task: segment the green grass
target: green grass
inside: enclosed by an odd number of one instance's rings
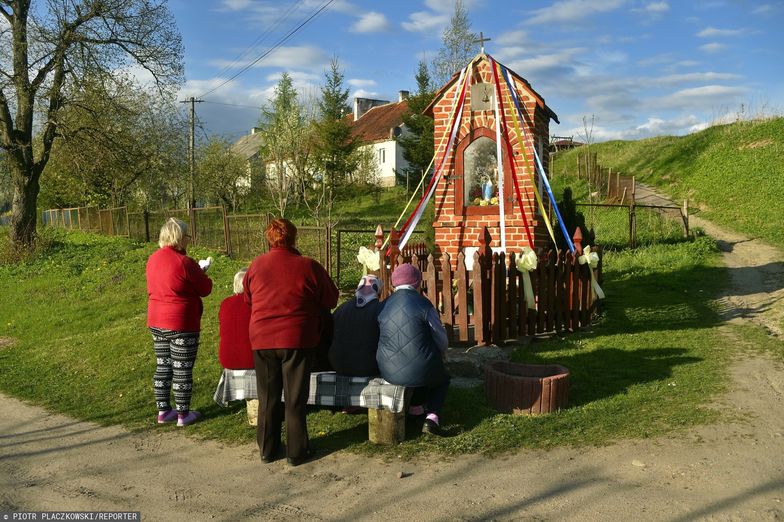
[[[659,137],[635,141],[613,141],[591,145],[591,151],[597,152],[599,164],[627,175],[634,175],[640,181],[654,186],[679,201],[689,198],[691,208],[710,221],[733,230],[777,244],[784,242],[784,230],[780,225],[780,213],[781,201],[784,196],[784,118],[779,117],[775,119],[743,121],[731,124],[714,126],[697,133],[681,137]],[[586,149],[581,148],[557,154],[551,170],[555,180],[569,173],[574,174],[576,155]],[[585,194],[578,187],[575,191],[576,196]]]
[[[450,437],[435,439],[416,435],[416,426],[409,426],[409,439],[394,449],[376,447],[367,442],[366,414],[350,415],[315,409],[309,413],[309,428],[315,444],[331,450],[346,449],[386,456],[431,453],[454,455],[477,452],[496,454],[523,448],[596,445],[622,439],[650,437],[716,419],[719,413],[705,406],[727,385],[726,367],[732,347],[720,342],[719,321],[711,302],[726,277],[711,241],[701,236],[694,241],[606,254],[604,291],[609,295],[603,316],[593,329],[520,348],[514,356],[517,361],[558,362],[572,371],[569,409],[542,417],[519,417],[496,413],[487,405],[481,389],[451,389],[443,418]],[[0,336],[15,338],[15,343],[0,349],[0,387],[2,391],[64,413],[104,424],[119,424],[134,430],[172,430],[156,425],[151,383],[155,360],[146,326],[145,262],[156,246],[89,234],[59,232],[47,250],[17,264],[0,264],[0,307],[3,311]],[[221,371],[217,358],[217,310],[220,301],[231,293],[232,276],[240,264],[214,252],[194,249],[193,257],[215,256],[210,274],[216,284],[212,295],[205,300],[200,351],[194,374],[194,407],[205,413],[205,420],[188,429],[188,433],[229,443],[249,443],[255,439],[240,402],[227,409],[216,406],[211,399]]]

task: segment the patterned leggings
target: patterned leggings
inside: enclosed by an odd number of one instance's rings
[[[192,373],[197,354],[199,341],[199,332],[180,332],[151,327],[154,349],[156,357],[156,369],[153,380],[153,387],[158,411],[171,410],[170,395],[173,389],[177,412],[184,413],[189,411],[192,392]]]

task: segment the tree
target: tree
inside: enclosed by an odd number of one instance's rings
[[[114,207],[137,202],[146,207],[161,197],[156,193],[162,179],[178,179],[177,174],[185,170],[185,122],[179,117],[172,100],[149,93],[129,78],[115,73],[108,82],[98,76],[85,79],[77,92],[68,93],[72,103],[60,110],[58,132],[60,137],[53,146],[47,168],[47,175],[41,182],[40,202],[52,206],[73,206],[91,204]]]
[[[266,167],[266,184],[280,217],[284,217],[290,198],[295,197],[310,178],[312,171],[311,165],[312,137],[311,127],[305,114],[305,109],[300,103],[290,75],[284,72],[275,89],[272,101],[262,109],[261,120],[259,124],[262,144],[260,152]]]
[[[321,89],[322,97],[318,104],[319,112],[319,118],[316,123],[316,150],[317,160],[324,173],[325,180],[330,189],[342,183],[352,173],[356,166],[351,155],[358,145],[357,139],[352,136],[351,126],[344,116],[351,112],[347,104],[349,92],[343,85],[344,76],[340,69],[337,59],[333,58],[330,63],[330,70],[325,72],[326,83]]]
[[[478,53],[480,48],[477,42],[477,35],[470,30],[471,27],[467,11],[464,7],[462,0],[456,0],[454,9],[449,26],[445,28],[442,34],[442,47],[432,62],[433,78],[437,85],[443,85],[450,79],[453,74],[461,69]]]
[[[402,173],[410,182],[418,183],[423,175],[427,175],[426,171],[434,155],[434,120],[423,112],[433,99],[434,93],[431,86],[430,76],[425,62],[420,60],[416,76],[417,86],[417,92],[408,98],[408,110],[402,117],[406,131],[397,139],[403,148],[403,156],[409,165]]]
[[[9,153],[11,175],[14,191],[11,224],[11,241],[18,247],[29,247],[34,242],[37,216],[36,208],[41,176],[49,160],[52,148],[58,136],[60,113],[71,101],[68,93],[77,92],[80,79],[92,75],[106,75],[135,62],[150,73],[161,90],[180,85],[183,75],[181,38],[164,0],[52,0],[32,6],[32,0],[3,0],[0,4],[0,14],[7,25],[0,33],[0,47],[11,50],[0,57],[0,146]],[[33,139],[36,127],[41,128],[39,141]],[[33,116],[38,108],[42,111],[38,122]]]
[[[325,71],[325,83],[321,90],[322,95],[318,105],[319,117],[315,124],[315,157],[320,176],[313,190],[306,194],[305,202],[316,220],[320,221],[321,210],[326,209],[327,217],[331,215],[332,206],[341,186],[350,178],[357,168],[359,159],[354,155],[359,143],[352,133],[351,126],[343,116],[351,112],[348,103],[349,91],[343,85],[344,76],[340,69],[337,58],[332,58],[329,71]]]
[[[209,199],[217,201],[224,205],[229,206],[236,212],[240,199],[248,194],[250,190],[249,172],[245,160],[233,152],[229,142],[222,138],[212,137],[207,144],[198,150],[198,161],[197,165],[199,192]]]

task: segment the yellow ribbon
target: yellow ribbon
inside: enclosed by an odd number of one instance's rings
[[[537,204],[553,243],[557,246],[553,229],[550,221],[545,210],[541,196],[539,192],[532,173],[527,167],[528,161],[525,143],[523,138],[520,124],[517,117],[517,110],[511,110],[516,135],[521,148],[523,159],[523,163],[528,171]],[[515,107],[508,90],[506,93],[506,100],[509,107]],[[514,88],[513,82],[509,87]],[[496,65],[499,69],[500,75],[500,66]]]
[[[518,271],[522,273],[523,277],[524,296],[526,302],[527,308],[532,309],[536,308],[531,279],[530,278],[530,273],[536,269],[538,261],[536,253],[529,246],[524,246],[519,257],[517,258],[515,263]]]
[[[583,255],[579,256],[578,260],[580,265],[588,264],[591,278],[591,286],[598,299],[604,299],[605,295],[598,283],[596,279],[594,271],[597,268],[599,261],[598,253],[592,252],[590,246],[585,246],[583,249]]]
[[[379,256],[378,252],[369,249],[361,245],[357,258],[358,262],[363,266],[363,276],[368,274],[369,271],[377,271],[380,267]]]

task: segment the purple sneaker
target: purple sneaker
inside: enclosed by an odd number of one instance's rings
[[[172,423],[178,420],[178,415],[176,411],[172,409],[163,411],[159,411],[157,419],[158,424],[163,424]]]
[[[177,426],[182,427],[187,426],[194,423],[201,418],[201,414],[197,411],[191,410],[186,414],[178,414]]]

